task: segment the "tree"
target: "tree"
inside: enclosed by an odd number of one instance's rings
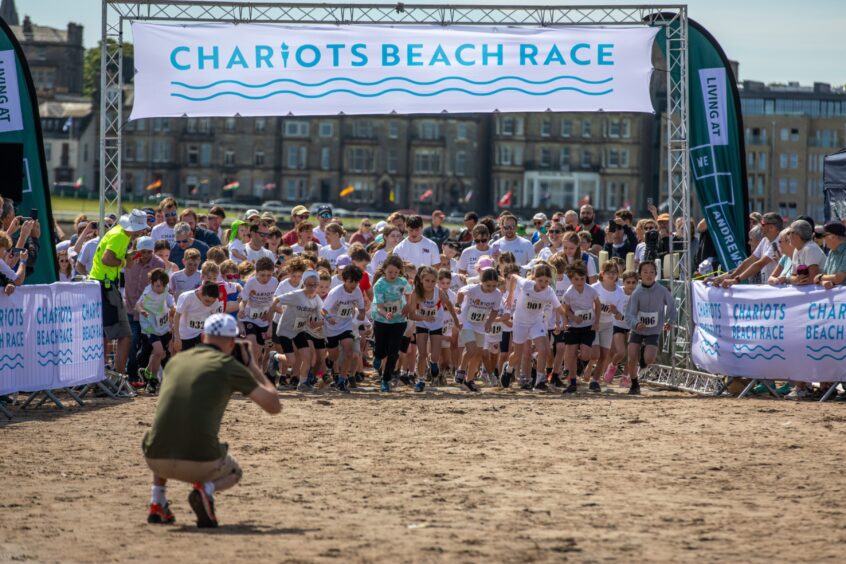
[[[101,56],[101,42],[98,42],[98,47],[87,49],[84,56],[84,75],[83,92],[84,96],[91,98],[95,106],[99,106],[100,96],[99,97]],[[123,44],[123,77],[125,83],[131,83],[134,75],[134,48],[133,44],[128,42]],[[114,45],[114,41],[109,39],[110,45]]]

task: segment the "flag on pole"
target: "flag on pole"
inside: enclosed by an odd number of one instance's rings
[[[470,201],[472,198],[473,194],[473,190],[471,188],[465,195],[463,199],[463,201],[465,204],[470,202]]]
[[[429,198],[433,196],[433,191],[432,189],[428,189],[419,197],[419,201],[422,202]]]
[[[392,203],[396,202],[395,201],[395,193],[392,189],[389,193],[389,201]]]
[[[623,204],[624,209],[631,211],[631,203],[629,200],[625,200]]]
[[[157,179],[146,187],[146,190],[149,191],[160,189],[162,186],[162,181],[161,179]]]
[[[579,205],[586,205],[590,204],[590,196],[589,194],[584,196],[579,200]]]
[[[80,188],[82,185],[84,181],[84,177],[82,176],[81,176],[72,184],[73,188]]]
[[[510,190],[502,196],[498,202],[498,207],[506,207],[511,206],[513,198],[513,192]]]
[[[352,194],[355,190],[356,189],[352,186],[347,186],[347,187],[340,191],[339,195],[342,199]]]
[[[63,125],[62,130],[63,133],[66,133],[70,131],[73,125],[73,118],[69,117],[65,122]]]
[[[236,180],[224,185],[223,188],[224,191],[232,191],[237,190],[240,186],[239,181]]]
[[[263,185],[264,190],[269,190],[267,191],[274,190],[276,187],[276,183],[270,182],[269,182]]]

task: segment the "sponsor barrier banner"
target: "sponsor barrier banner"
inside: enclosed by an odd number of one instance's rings
[[[80,385],[99,381],[104,378],[103,327],[100,284],[96,282],[80,282],[18,287],[11,296],[0,296],[0,394],[22,391],[40,391]]]
[[[135,95],[131,118],[197,116],[261,116],[461,112],[574,111],[617,111],[654,112],[649,91],[652,68],[651,50],[658,28],[590,28],[586,27],[494,28],[423,26],[295,26],[244,24],[169,25],[133,23]]]
[[[735,286],[729,289],[716,288],[694,281],[693,288],[695,329],[691,349],[692,359],[699,368],[712,373],[763,379],[787,379],[806,382],[831,382],[846,381],[846,301],[846,287],[826,290],[818,286],[779,286],[757,285]]]

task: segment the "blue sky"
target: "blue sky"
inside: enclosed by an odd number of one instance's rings
[[[794,0],[688,0],[689,15],[711,32],[721,44],[729,57],[740,62],[740,78],[773,82],[797,81],[807,86],[815,81],[828,82],[834,85],[846,84],[846,63],[843,59],[846,43],[843,30],[846,25],[846,0],[808,0],[801,2]],[[100,34],[101,0],[16,0],[19,15],[29,14],[36,24],[64,28],[69,20],[84,24],[84,39],[87,46],[95,46]],[[472,0],[468,2],[455,1],[423,0],[424,4],[490,4],[519,5],[516,0]],[[576,4],[588,5],[612,3],[600,1],[580,0]],[[544,4],[532,0],[531,4]],[[340,2],[348,5],[349,0]]]

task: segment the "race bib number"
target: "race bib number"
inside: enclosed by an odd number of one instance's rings
[[[254,320],[258,320],[263,318],[267,312],[269,310],[263,309],[265,310],[251,310],[249,317],[249,319]]]
[[[610,305],[608,304],[603,304],[605,303],[601,304],[601,312],[604,313],[610,313]]]
[[[425,319],[434,319],[437,312],[437,308],[435,307],[427,308],[429,307],[419,307],[419,315]]]
[[[530,312],[540,312],[543,308],[543,303],[539,301],[535,300],[527,300],[525,306],[526,310]]]
[[[197,330],[202,330],[204,325],[204,320],[188,320],[188,324],[189,328]]]
[[[487,309],[473,306],[471,306],[468,311],[468,320],[472,323],[479,323],[485,320],[489,313]]]
[[[658,312],[638,312],[637,317],[638,323],[643,324],[647,328],[653,328],[657,326],[658,320]]]
[[[489,334],[490,335],[495,337],[496,336],[501,335],[503,327],[501,323],[493,323]]]
[[[354,309],[353,305],[344,305],[339,308],[337,312],[337,317],[344,318],[348,318],[352,317]]]
[[[400,311],[401,303],[397,301],[393,301],[391,302],[387,302],[383,304],[383,310],[387,316],[387,314],[396,314]]]
[[[590,309],[591,310],[577,310],[574,312],[580,323],[585,323],[593,321],[594,314],[594,310]]]
[[[303,318],[299,317],[295,319],[293,329],[298,332],[303,330],[306,326],[308,322],[308,318]]]
[[[167,325],[169,320],[169,316],[166,314],[155,320],[157,328],[163,328]]]

